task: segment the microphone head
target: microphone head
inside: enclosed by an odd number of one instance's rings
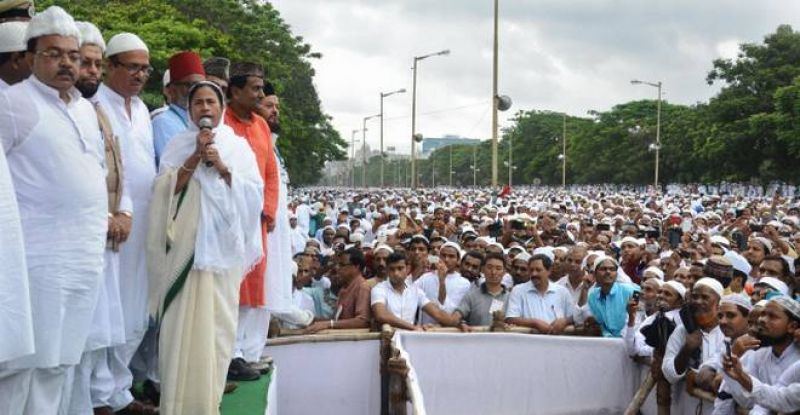
[[[211,117],[207,116],[203,117],[199,119],[197,124],[200,129],[212,129],[213,127],[213,121]]]

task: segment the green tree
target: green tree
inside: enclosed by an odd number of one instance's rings
[[[136,33],[148,44],[155,73],[149,80],[142,97],[152,107],[161,105],[161,78],[171,55],[182,50],[194,50],[205,58],[212,56],[223,56],[235,61],[246,60],[263,64],[267,69],[268,77],[276,86],[281,102],[281,119],[282,129],[278,146],[285,161],[293,184],[298,185],[316,183],[326,161],[343,159],[345,143],[331,124],[331,118],[322,112],[320,101],[313,83],[314,70],[309,60],[321,57],[300,37],[292,34],[290,28],[270,4],[252,0],[172,0],[168,1],[146,0],[135,1],[117,0],[43,0],[36,5],[43,8],[56,3],[72,14],[76,19],[90,21],[99,27],[107,39],[117,33],[125,31]]]

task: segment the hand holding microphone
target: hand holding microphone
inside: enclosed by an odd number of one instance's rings
[[[210,139],[204,145],[204,151],[207,152],[209,148],[213,143],[213,134],[211,131],[213,127],[213,121],[211,117],[201,117],[198,121],[198,126],[201,132],[200,134],[208,137]],[[214,162],[206,159],[205,165],[208,167],[214,167]]]

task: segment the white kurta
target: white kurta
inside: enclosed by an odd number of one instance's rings
[[[304,233],[307,237],[309,233],[311,211],[310,207],[306,203],[302,203],[296,207],[295,212],[297,219],[297,227]]]
[[[105,85],[101,85],[96,96],[107,115],[118,138],[122,155],[124,178],[124,190],[132,204],[123,199],[119,210],[131,211],[133,216],[131,232],[127,240],[121,247],[119,255],[119,279],[121,300],[125,325],[126,340],[142,338],[148,325],[148,276],[146,267],[145,244],[153,180],[156,175],[156,169],[152,130],[149,112],[145,104],[137,97],[131,98],[131,114],[129,118],[125,107],[124,98]]]
[[[304,251],[307,239],[306,233],[305,233],[298,227],[294,229],[290,229],[290,236],[292,247],[291,253],[293,258],[295,254],[296,254]]]
[[[115,252],[107,246],[104,255],[104,278],[102,282],[94,312],[92,328],[86,346],[86,351],[92,351],[111,346],[123,344],[125,340],[125,330],[123,312],[120,298],[119,277],[119,252]],[[120,206],[131,207],[131,202],[129,194],[125,192],[123,187],[123,192],[121,196]],[[96,95],[89,100],[96,104]],[[107,110],[103,109],[107,115]]]
[[[274,230],[267,235],[267,265],[265,282],[266,300],[267,308],[273,312],[285,312],[291,310],[292,306],[292,259],[290,229],[288,214],[288,175],[276,153],[276,161],[279,167],[279,188]],[[277,138],[277,134],[273,134],[273,144]]]
[[[461,276],[459,272],[454,272],[446,275],[445,280],[445,285],[446,297],[444,303],[438,302],[439,279],[436,272],[428,272],[420,277],[414,284],[424,292],[428,299],[436,304],[447,313],[452,313],[459,305],[463,297],[469,290],[471,286],[470,282],[465,278]],[[421,324],[436,323],[435,319],[422,311],[422,315]]]
[[[0,341],[0,363],[34,352],[33,331],[27,269],[21,223],[15,194],[4,151],[0,151],[0,262],[1,266],[0,271],[0,339],[13,339],[13,341]]]
[[[50,367],[78,364],[90,330],[94,306],[103,274],[103,253],[105,249],[107,226],[107,197],[105,181],[103,141],[94,109],[74,88],[70,93],[70,104],[65,104],[59,97],[58,92],[32,76],[26,80],[7,89],[0,99],[0,137],[7,159],[19,206],[25,245],[30,287],[35,347],[35,353],[6,363],[3,367],[13,369]]]

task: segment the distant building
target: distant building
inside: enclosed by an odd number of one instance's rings
[[[440,138],[425,138],[422,142],[422,157],[427,157],[434,151],[440,148],[446,147],[450,145],[477,145],[481,143],[479,139],[468,138],[452,135],[447,135]]]

